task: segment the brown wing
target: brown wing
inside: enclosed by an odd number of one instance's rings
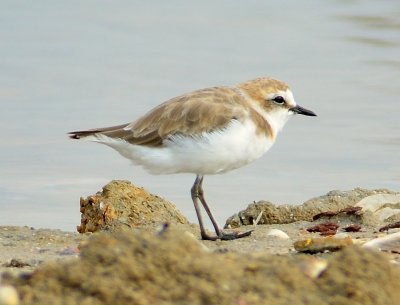
[[[150,145],[160,145],[164,139],[171,135],[181,134],[190,136],[204,132],[208,132],[222,128],[233,119],[241,120],[248,115],[246,104],[243,97],[232,89],[223,87],[208,88],[174,98],[158,106],[142,117],[125,128],[132,130],[132,136],[125,139],[133,144]]]
[[[252,112],[247,105],[243,97],[233,89],[226,87],[216,87],[196,91],[174,98],[156,107],[133,123],[116,126],[69,133],[71,138],[78,139],[87,136],[97,134],[102,134],[111,137],[116,137],[121,138],[133,144],[151,146],[158,146],[162,145],[163,140],[169,136],[179,134],[191,136],[197,134],[208,132],[222,128],[233,119],[242,120]]]

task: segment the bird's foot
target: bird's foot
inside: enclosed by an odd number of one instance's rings
[[[251,235],[251,233],[255,230],[248,230],[250,231],[240,232],[223,232],[222,230],[218,236],[211,236],[205,233],[201,234],[203,240],[209,240],[214,241],[218,239],[223,240],[232,240],[241,238],[246,237]]]
[[[237,231],[231,232],[221,232],[220,236],[218,237],[222,240],[232,240],[241,238],[246,237],[251,235],[251,233],[255,230],[248,230],[250,231],[240,232],[235,232]]]

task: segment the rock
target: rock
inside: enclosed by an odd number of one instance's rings
[[[325,222],[313,226],[306,229],[307,231],[312,233],[319,232],[321,236],[322,235],[326,236],[335,235],[339,226],[337,223],[331,222]]]
[[[340,210],[336,211],[328,211],[319,213],[313,216],[313,221],[315,221],[321,218],[329,218],[329,219],[340,214],[351,215],[361,216],[363,214],[362,209],[361,207],[353,207],[349,206],[351,207],[344,208]]]
[[[365,211],[372,211],[377,218],[382,221],[387,219],[392,216],[396,215],[400,213],[400,196],[399,192],[394,194],[378,194],[369,196],[359,201],[356,205],[360,207]]]
[[[350,191],[332,191],[323,196],[317,197],[309,200],[300,205],[276,205],[267,201],[261,201],[251,204],[245,209],[227,219],[225,228],[233,228],[245,225],[253,225],[258,216],[262,213],[261,219],[260,217],[258,224],[278,224],[291,223],[297,221],[312,221],[314,216],[320,213],[334,210],[339,211],[353,206],[361,200],[366,197],[378,194],[384,194],[391,195],[396,193],[385,189],[369,190],[357,188]],[[371,213],[365,213],[362,215],[339,213],[333,220],[342,222],[342,224],[361,223],[375,225],[379,222]]]
[[[77,228],[78,233],[93,232],[103,230],[113,230],[123,227],[130,227],[150,225],[156,225],[162,223],[178,223],[185,224],[189,222],[176,208],[173,204],[162,198],[149,193],[142,188],[137,187],[133,185],[128,181],[119,181],[115,180],[104,186],[102,191],[85,199],[81,197],[80,201],[81,223]]]
[[[356,224],[350,224],[342,228],[344,230],[342,231],[349,232],[358,232],[363,228],[360,225]]]
[[[375,238],[364,243],[363,247],[366,248],[370,248],[388,252],[396,253],[400,253],[400,232],[396,232],[398,233],[395,233],[376,238]]]
[[[3,264],[4,268],[5,267],[22,268],[27,266],[31,266],[31,264],[27,262],[20,260],[21,259],[12,258],[10,262]]]
[[[303,240],[296,241],[294,244],[294,248],[299,252],[306,253],[315,253],[329,251],[337,251],[345,247],[353,244],[351,237],[337,238],[329,236],[330,237],[318,238],[310,238]]]
[[[387,231],[387,232],[391,229],[399,229],[400,227],[400,221],[397,221],[393,223],[389,223],[388,225],[382,226],[383,227],[379,228],[379,232],[382,232]]]
[[[300,220],[310,219],[310,217],[305,216],[303,212],[301,207],[288,205],[283,205],[277,206],[270,202],[264,201],[259,201],[259,202],[250,204],[246,209],[232,216],[226,221],[225,228],[234,228],[245,225],[253,225],[255,221],[261,213],[261,217],[259,218],[258,225],[263,224],[274,224],[291,223]]]

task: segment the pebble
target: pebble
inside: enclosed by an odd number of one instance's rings
[[[0,284],[0,305],[18,305],[19,303],[19,299],[18,294],[15,288],[11,286],[6,285],[2,286]]]
[[[398,233],[395,233],[376,238],[375,238],[364,243],[363,247],[368,248],[391,252],[400,253],[400,232],[396,232]]]
[[[400,209],[396,206],[400,204],[400,194],[376,194],[364,198],[355,205],[356,206],[362,207],[363,211],[368,210],[372,212],[382,221],[396,214],[400,213]],[[394,207],[390,207],[391,204]]]
[[[340,238],[336,238],[331,236],[327,237],[319,238],[310,238],[303,240],[296,241],[294,244],[294,248],[299,252],[308,253],[316,253],[328,251],[337,251],[345,247],[353,244],[351,237]]]

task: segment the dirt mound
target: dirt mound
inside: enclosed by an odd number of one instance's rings
[[[174,223],[188,224],[187,220],[177,209],[174,204],[158,196],[150,194],[142,188],[136,187],[128,181],[122,181],[114,180],[103,187],[102,191],[88,197],[80,199],[81,225],[77,226],[78,233],[93,232],[103,230],[114,230],[123,227],[131,227],[153,225],[167,222]]]
[[[205,304],[209,305],[264,304],[361,304],[365,305],[396,304],[400,298],[400,270],[391,264],[384,254],[352,246],[328,257],[326,267],[316,273],[305,271],[313,266],[315,257],[303,255],[291,255],[279,256],[261,252],[254,253],[214,252],[201,243],[190,234],[172,228],[155,234],[138,230],[134,232],[128,231],[113,233],[98,233],[91,237],[86,245],[82,248],[80,258],[59,263],[55,262],[42,265],[31,274],[16,278],[6,278],[4,282],[15,285],[22,299],[22,304],[75,304],[84,305],[169,304]]]

